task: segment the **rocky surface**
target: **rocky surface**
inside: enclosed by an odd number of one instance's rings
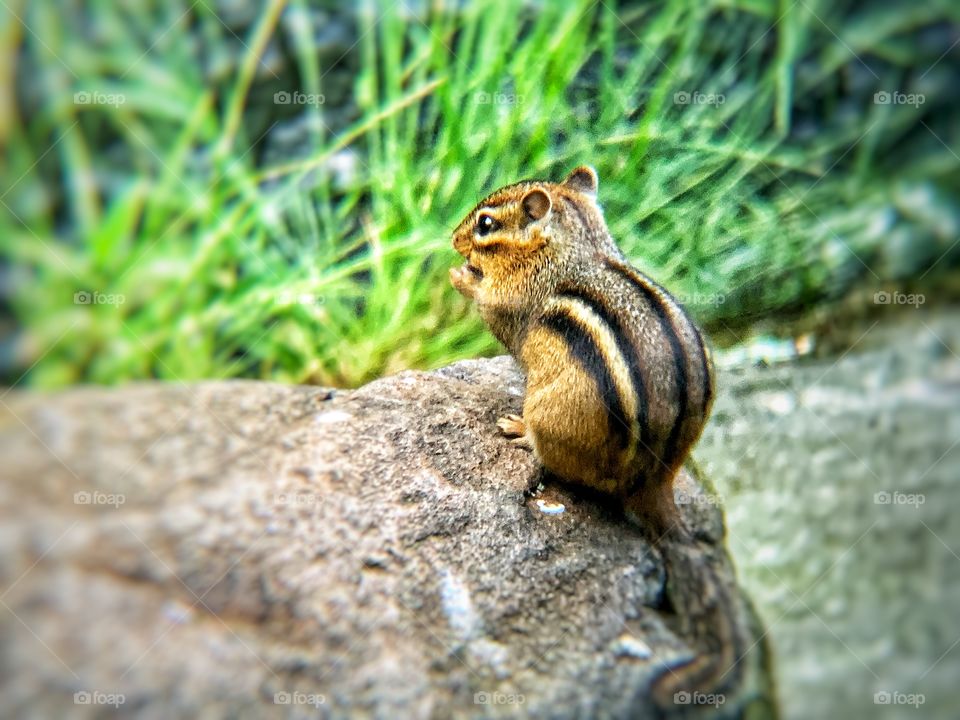
[[[694,454],[725,505],[729,546],[743,583],[768,627],[783,714],[790,718],[957,718],[960,667],[960,450],[960,311],[900,309],[889,306],[889,311],[850,334],[850,350],[838,356],[767,367],[744,367],[721,374],[713,417]]]
[[[217,382],[183,386],[147,383],[119,389],[78,389],[49,397],[12,393],[3,399],[0,427],[3,475],[0,485],[0,690],[5,717],[40,717],[438,717],[657,717],[646,693],[651,678],[663,665],[690,654],[662,607],[664,572],[660,555],[613,509],[551,483],[536,497],[525,493],[541,477],[532,456],[497,437],[494,420],[520,407],[523,384],[511,360],[466,361],[433,373],[403,373],[350,392],[249,382]],[[743,659],[753,680],[742,696],[728,698],[713,716],[769,715],[763,641]],[[708,560],[730,577],[723,551],[720,510],[707,501],[683,505],[687,521],[715,544]],[[686,473],[677,488],[689,500],[706,494]],[[739,598],[733,612],[760,637],[747,603]],[[684,717],[692,707],[677,705],[667,715]]]

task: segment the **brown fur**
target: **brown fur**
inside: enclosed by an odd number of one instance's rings
[[[453,246],[468,262],[451,271],[452,284],[475,302],[492,332],[519,361],[527,373],[527,395],[524,406],[525,436],[546,468],[563,479],[619,495],[653,525],[665,530],[675,522],[673,503],[661,501],[708,418],[712,380],[697,329],[672,297],[648,278],[629,266],[612,240],[595,199],[597,175],[589,168],[576,168],[563,183],[528,181],[501,188],[476,206],[454,232]],[[569,338],[542,321],[552,310],[589,337],[597,348],[599,365],[609,373],[615,394],[604,397],[584,363],[571,360]],[[630,440],[620,447],[612,443],[606,419],[612,408],[618,401],[625,412],[618,415]],[[532,218],[524,202],[539,204],[544,193],[550,205],[544,217]],[[484,236],[477,232],[477,220],[483,215],[490,215],[500,227]],[[594,305],[620,322],[614,329],[590,307]],[[638,382],[631,378],[631,361],[617,345],[619,340],[630,350]],[[636,416],[641,404],[648,408],[642,421]],[[667,449],[671,431],[677,434]]]
[[[674,502],[672,482],[706,424],[713,398],[713,367],[699,331],[675,299],[653,281],[629,265],[611,237],[596,199],[597,175],[590,167],[577,167],[562,183],[526,181],[499,189],[478,204],[453,232],[453,246],[467,261],[449,273],[454,288],[475,301],[483,319],[526,371],[527,387],[522,416],[501,417],[498,426],[519,445],[532,449],[545,468],[560,478],[617,496],[662,547],[670,575],[701,584],[703,595],[685,604],[692,615],[694,625],[724,622],[717,602],[703,604],[702,598],[718,598],[722,591],[712,570],[693,568],[684,549],[693,542],[682,524]],[[709,687],[722,670],[714,665],[728,659],[733,628],[699,633],[724,638],[724,651],[690,661],[688,676],[676,668],[658,682],[659,694],[669,687]]]

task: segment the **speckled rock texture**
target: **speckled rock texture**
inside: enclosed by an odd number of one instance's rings
[[[522,378],[510,359],[466,361],[432,373],[401,373],[350,392],[242,381],[78,389],[52,396],[11,393],[0,416],[3,480],[0,484],[0,648],[0,690],[4,717],[320,717],[324,718],[661,717],[648,698],[648,682],[663,665],[690,655],[663,603],[664,571],[660,554],[612,506],[549,481],[539,493],[526,492],[544,478],[533,457],[497,435],[495,418],[521,408]],[[743,693],[711,708],[677,704],[666,717],[766,717],[771,713],[765,646],[759,641],[742,660],[752,679]],[[708,501],[682,505],[688,523],[713,545],[704,557],[732,582],[719,509]],[[762,636],[747,600],[738,597],[737,615],[756,639]],[[688,501],[705,493],[687,472],[677,484]]]

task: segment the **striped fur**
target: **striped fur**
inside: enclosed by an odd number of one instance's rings
[[[651,309],[670,348],[673,360],[673,375],[675,379],[678,408],[676,417],[659,458],[667,473],[672,475],[684,458],[687,448],[679,448],[680,438],[687,420],[689,400],[688,381],[688,369],[689,360],[677,324],[680,318],[675,318],[670,308],[680,308],[665,291],[650,280],[630,267],[617,262],[608,260],[605,265],[623,277],[639,291]],[[688,318],[680,311],[682,318],[687,324],[691,324]]]
[[[561,300],[566,299],[580,302],[587,306],[609,330],[613,337],[622,362],[626,365],[629,370],[631,391],[637,407],[634,421],[639,430],[634,433],[638,442],[644,442],[648,401],[646,385],[641,370],[641,359],[639,350],[628,338],[626,326],[620,317],[608,307],[608,303],[599,295],[586,288],[561,287],[555,296]]]
[[[663,288],[627,264],[609,234],[596,200],[596,174],[588,168],[577,168],[564,183],[525,181],[501,188],[476,205],[454,234],[454,248],[468,260],[464,268],[454,273],[455,286],[476,301],[489,328],[521,362],[530,329],[537,321],[565,340],[570,356],[582,367],[584,381],[591,383],[608,416],[609,438],[625,451],[615,484],[620,494],[628,495],[644,484],[670,483],[700,433],[710,408],[712,385],[708,356],[699,332],[679,304]],[[525,200],[536,193],[550,197],[545,215],[534,217],[525,211]],[[607,376],[615,363],[626,368],[627,382],[613,385]],[[497,231],[480,233],[478,222],[485,214],[494,217],[501,226]],[[554,313],[557,304],[567,303],[571,312],[585,313],[582,323]],[[551,467],[548,457],[540,457],[549,468],[563,477],[567,453]],[[543,431],[559,437],[563,431],[551,427],[558,419],[541,418]],[[613,340],[593,347],[587,341],[598,333]],[[584,481],[575,468],[568,468],[568,480]],[[571,437],[571,447],[584,443],[584,437]],[[636,411],[623,416],[628,405]]]
[[[631,441],[630,434],[631,422],[624,409],[624,395],[617,387],[610,370],[610,361],[605,351],[591,334],[589,327],[571,315],[569,309],[553,308],[545,313],[541,320],[543,326],[558,333],[566,343],[572,357],[593,380],[600,398],[606,408],[610,435],[616,440],[621,447],[628,447]]]
[[[501,188],[476,205],[454,232],[453,248],[465,258],[463,266],[451,269],[451,282],[458,291],[475,302],[490,330],[518,360],[528,376],[522,418],[501,418],[500,429],[533,451],[548,471],[566,480],[619,496],[628,515],[636,516],[664,553],[671,607],[690,624],[690,642],[700,650],[696,658],[656,681],[655,697],[667,701],[672,690],[721,688],[739,682],[737,662],[743,643],[729,595],[714,570],[704,564],[676,509],[672,482],[706,422],[714,395],[712,368],[703,337],[681,305],[658,284],[629,265],[609,233],[597,200],[597,175],[591,168],[579,167],[562,182],[527,181]],[[494,217],[501,226],[493,231],[479,223],[484,213]]]
[[[679,305],[667,292],[643,275],[618,261],[606,260],[606,267],[636,291],[656,321],[663,341],[669,349],[675,386],[670,395],[676,399],[676,413],[665,439],[661,439],[647,426],[651,391],[663,393],[669,389],[652,387],[653,383],[645,378],[644,358],[650,352],[635,342],[628,325],[629,319],[602,294],[589,287],[572,283],[561,284],[553,296],[556,302],[583,304],[596,319],[587,321],[605,328],[612,341],[587,346],[588,330],[574,323],[560,321],[554,304],[541,321],[562,336],[568,344],[571,355],[592,379],[607,409],[611,434],[623,448],[629,448],[631,457],[646,454],[651,461],[637,465],[638,472],[621,486],[621,493],[630,494],[641,480],[657,480],[638,476],[645,469],[668,480],[677,471],[706,418],[711,397],[709,365],[702,339],[695,326]],[[625,366],[630,380],[619,389],[609,378],[609,368],[616,365]],[[703,387],[701,400],[695,406],[691,401],[691,384]],[[623,414],[627,404],[636,408],[634,416],[628,419]]]

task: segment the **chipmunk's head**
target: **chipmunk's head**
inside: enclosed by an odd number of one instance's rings
[[[557,284],[579,271],[586,261],[599,255],[620,255],[607,230],[596,199],[598,180],[595,170],[587,165],[573,170],[561,184],[544,181],[526,181],[501,188],[483,200],[470,212],[453,233],[453,247],[467,260],[464,265],[451,271],[451,282],[459,291],[481,304],[529,304],[547,296]]]

